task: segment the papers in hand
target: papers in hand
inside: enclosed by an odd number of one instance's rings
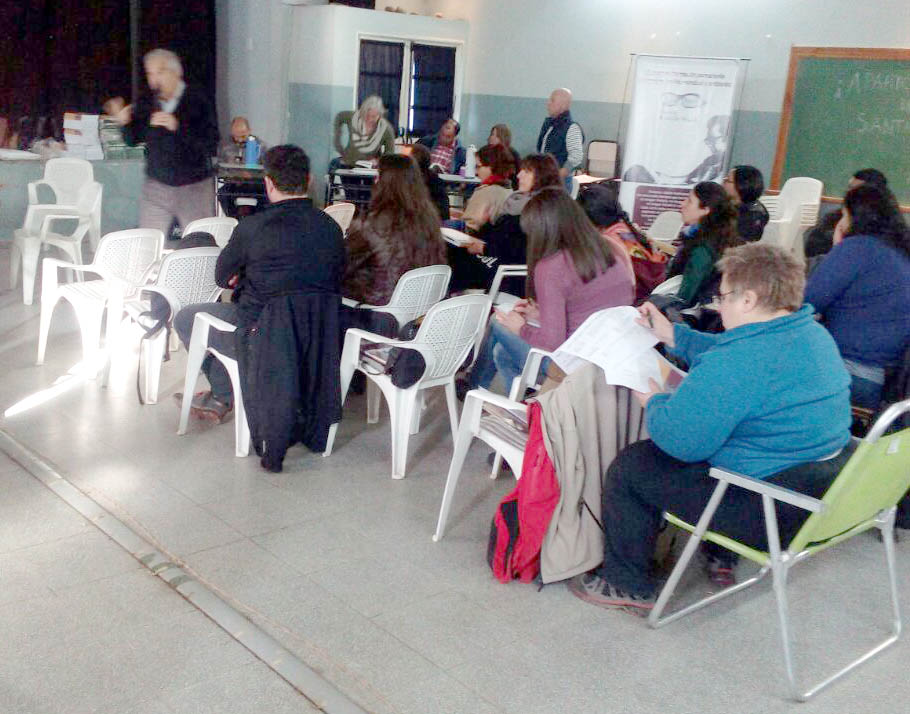
[[[638,391],[649,392],[649,378],[668,388],[677,386],[684,375],[663,358],[653,347],[659,341],[652,332],[636,322],[640,316],[638,310],[629,306],[606,309],[593,314],[554,352],[553,359],[562,370],[569,374],[587,363],[594,363],[603,370],[608,384],[625,386]]]

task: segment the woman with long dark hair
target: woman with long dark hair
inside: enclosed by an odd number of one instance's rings
[[[734,246],[740,242],[736,230],[737,211],[730,198],[720,185],[706,181],[697,184],[682,202],[680,210],[685,225],[680,234],[682,245],[668,266],[667,278],[682,274],[682,283],[676,295],[685,307],[711,302],[720,281],[720,275],[715,266],[726,248]]]
[[[497,371],[501,373],[506,389],[520,373],[531,346],[552,351],[568,338],[592,313],[605,308],[633,304],[634,283],[625,266],[616,259],[609,244],[604,241],[576,203],[560,187],[542,190],[532,197],[521,214],[521,226],[528,238],[528,299],[519,301],[509,313],[497,311],[491,321],[491,327],[469,381],[462,388],[488,387]]]
[[[439,227],[439,217],[417,165],[409,156],[387,155],[379,160],[379,174],[366,215],[353,221],[349,229],[346,244],[348,260],[343,281],[343,296],[368,304],[384,304],[390,298],[401,275],[411,269],[445,263],[445,250]]]
[[[848,191],[845,197],[843,216],[835,229],[833,248],[812,273],[806,288],[805,299],[814,306],[837,344],[846,367],[852,378],[851,399],[858,406],[877,409],[887,368],[897,365],[910,343],[910,230],[900,212],[896,199],[888,189],[864,183]]]

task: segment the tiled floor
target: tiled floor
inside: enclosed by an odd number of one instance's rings
[[[495,504],[513,485],[511,478],[488,480],[483,446],[471,450],[444,541],[431,542],[452,444],[440,394],[432,400],[420,434],[412,438],[406,480],[392,481],[387,412],[376,426],[365,424],[363,399],[351,398],[332,458],[326,459],[296,447],[289,453],[284,474],[266,475],[255,460],[233,457],[233,427],[193,424],[187,436],[176,436],[177,411],[169,395],[182,387],[183,353],[164,366],[160,404],[142,407],[136,401],[133,357],[104,390],[96,381],[77,383],[45,402],[0,421],[0,427],[51,461],[65,477],[195,574],[200,579],[370,712],[432,713],[782,712],[797,708],[785,699],[773,598],[767,586],[656,632],[629,615],[598,610],[574,600],[560,584],[546,587],[496,583],[485,562],[486,538]],[[4,625],[0,712],[304,712],[313,710],[285,682],[20,468],[6,460],[0,463],[0,603]],[[839,651],[868,644],[889,624],[880,544],[864,537],[801,567],[792,578],[792,610],[799,629],[800,662],[818,674],[840,663]],[[82,356],[69,307],[57,308],[45,366],[34,367],[39,308],[21,306],[18,293],[6,290],[8,250],[0,243],[0,409],[53,385]],[[902,643],[798,712],[862,712],[898,706],[910,693],[904,671],[909,648]],[[910,537],[898,544],[901,588],[910,584]],[[704,587],[696,574],[690,587]]]

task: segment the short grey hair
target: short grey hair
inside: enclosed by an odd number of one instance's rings
[[[157,60],[162,60],[167,68],[176,73],[178,77],[183,77],[183,69],[179,56],[173,52],[162,48],[152,50],[145,54],[143,63],[147,65],[150,61]]]
[[[377,95],[372,95],[365,98],[361,103],[358,111],[362,114],[364,114],[368,111],[373,110],[378,110],[383,117],[387,111],[384,105],[382,98]]]

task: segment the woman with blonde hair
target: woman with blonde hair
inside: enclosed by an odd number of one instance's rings
[[[395,132],[391,124],[385,117],[386,109],[380,96],[373,95],[364,99],[358,110],[339,112],[334,121],[334,145],[341,157],[332,161],[337,165],[354,166],[357,161],[374,159],[381,156],[394,153]],[[342,141],[345,128],[347,132],[347,144]]]

